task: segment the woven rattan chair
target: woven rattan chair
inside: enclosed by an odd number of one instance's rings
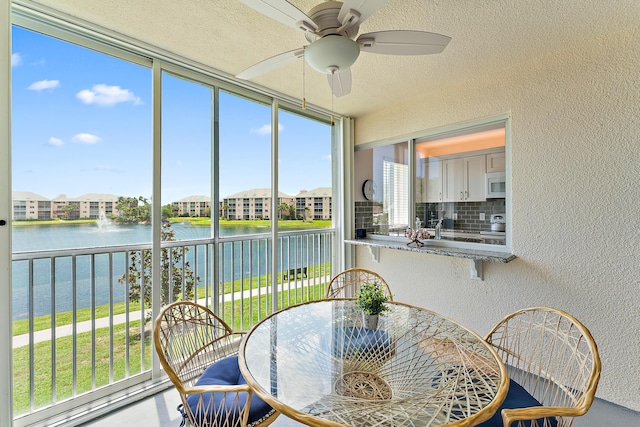
[[[154,344],[162,366],[181,396],[182,403],[178,408],[183,416],[183,425],[192,426],[267,426],[277,417],[277,413],[254,394],[240,373],[237,360],[237,354],[240,338],[244,332],[233,331],[225,322],[205,307],[191,302],[176,302],[164,308],[155,321],[154,336]]]
[[[372,271],[360,268],[351,268],[340,273],[333,277],[326,291],[326,298],[351,298],[355,297],[359,289],[362,284],[372,284],[378,282],[392,301],[392,295],[388,285],[384,279],[379,275]]]
[[[567,427],[571,425],[574,417],[585,414],[592,404],[600,377],[601,365],[596,343],[587,328],[575,318],[563,311],[546,307],[538,307],[520,310],[506,317],[487,334],[486,339],[494,347],[505,363],[511,380],[509,392],[505,401],[493,418],[479,426],[485,427]],[[520,405],[533,398],[532,404]]]

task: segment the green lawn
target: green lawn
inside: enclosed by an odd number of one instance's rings
[[[307,221],[299,220],[278,220],[278,226],[280,229],[293,228],[328,228],[332,227],[332,220],[311,220]],[[272,221],[268,220],[232,220],[220,219],[219,223],[221,227],[245,226],[258,227],[270,227]],[[190,217],[173,217],[168,220],[173,223],[176,222],[188,222],[195,226],[210,226],[210,218]]]
[[[34,344],[34,403],[36,408],[52,404],[52,346],[50,340]],[[73,361],[73,343],[72,336],[56,338],[56,364],[55,368],[56,386],[56,401],[72,397]],[[30,407],[29,396],[29,346],[14,349],[13,355],[14,377],[14,410],[16,415],[28,412]],[[91,342],[91,332],[77,335],[76,395],[92,390]],[[145,349],[145,361],[142,365],[142,344],[140,340],[140,321],[130,322],[129,371],[130,376],[144,371],[150,368],[152,351],[151,346],[151,337],[147,336],[144,343]],[[110,339],[108,328],[96,329],[96,374],[95,383],[97,387],[109,384],[110,371],[109,356]],[[128,332],[124,324],[114,325],[114,337],[113,341],[114,353],[114,381],[126,378],[126,340]]]
[[[34,332],[51,328],[51,315],[34,317]],[[12,329],[13,336],[25,334],[29,332],[29,324],[28,319],[14,321]],[[55,327],[72,324],[72,312],[61,312],[56,314]],[[76,322],[91,320],[91,308],[77,310],[77,314]],[[109,306],[96,306],[96,318],[109,317]],[[114,315],[125,313],[125,302],[114,304]],[[129,308],[133,310],[136,306],[132,303]]]
[[[110,340],[109,328],[102,328],[95,331],[95,358],[96,362],[95,387],[110,384],[110,346],[113,345],[113,381],[119,381],[127,376],[127,359],[129,368],[129,376],[148,370],[151,362],[152,342],[148,336],[141,343],[140,320],[129,322],[129,330],[122,324],[114,325],[112,344]],[[34,406],[38,408],[73,396],[73,339],[69,336],[56,338],[56,365],[52,368],[52,341],[44,341],[34,344]],[[235,330],[247,329],[270,313],[271,303],[269,295],[251,297],[223,304],[220,314]],[[14,415],[29,413],[31,405],[30,400],[29,346],[14,349],[13,359],[14,391]],[[76,336],[76,395],[90,391],[93,387],[92,370],[92,333],[83,333]],[[324,295],[326,282],[303,289],[292,289],[279,293],[278,308],[306,301],[321,299]],[[224,282],[224,294],[266,286],[267,275],[249,279]],[[95,222],[95,220],[85,219],[68,221],[61,220],[41,221],[14,221],[12,225],[23,226],[46,225],[69,225]],[[279,221],[279,228],[296,227],[321,228],[332,227],[331,221]],[[125,313],[125,303],[115,303],[111,314],[108,305],[95,307],[95,319]],[[308,267],[308,280],[330,275],[330,263]],[[221,226],[270,226],[270,221],[220,221]],[[51,329],[53,319],[48,315],[34,318],[34,331]],[[29,320],[13,321],[13,336],[29,333]],[[56,313],[55,327],[71,324],[73,320],[71,312]],[[76,311],[76,322],[91,320],[93,311],[89,308]],[[209,226],[209,220],[198,218],[175,218],[176,221],[188,221],[198,225]],[[55,370],[56,393],[53,397],[52,370]],[[204,298],[206,291],[203,287],[198,287],[198,298]],[[126,359],[127,335],[129,340],[129,355]],[[140,306],[132,303],[129,308],[134,310]],[[285,281],[283,287],[287,290],[289,281]],[[144,345],[144,360],[142,360],[142,349]],[[279,274],[278,281],[282,284],[282,278]]]
[[[144,340],[144,363],[142,359],[143,344],[140,340],[140,321],[132,321],[128,332],[124,324],[114,325],[113,344],[114,349],[113,374],[114,381],[126,378],[126,340],[129,335],[129,376],[151,369],[152,339],[147,335]],[[236,330],[247,330],[270,312],[271,302],[267,296],[256,297],[225,303],[221,313],[224,319]],[[52,404],[52,346],[50,340],[34,344],[34,404],[36,408]],[[73,371],[73,340],[71,336],[56,338],[56,363],[55,367],[56,389],[55,401],[72,397]],[[14,374],[14,415],[26,414],[30,409],[29,346],[14,349],[13,358]],[[91,332],[77,334],[76,349],[77,354],[76,369],[76,395],[92,390],[92,339]],[[108,327],[95,330],[96,365],[95,380],[96,387],[107,385],[110,380],[110,340]],[[303,302],[319,299],[325,294],[325,283],[303,290],[281,291],[278,306],[280,308]],[[241,318],[238,313],[245,313]]]
[[[224,283],[224,293],[238,292],[244,290],[262,288],[266,286],[267,276],[261,275],[252,279],[228,281]],[[309,267],[307,272],[309,281],[316,277],[322,277],[330,274],[330,263],[323,264]],[[13,322],[12,330],[13,336],[25,334],[29,332],[29,323],[28,319],[21,319]],[[51,315],[34,317],[34,332],[51,328]],[[72,312],[61,312],[56,314],[55,325],[57,327],[72,324]],[[91,320],[91,308],[77,309],[76,316],[76,321],[79,322]],[[97,306],[95,310],[95,318],[109,317],[109,305],[102,306]],[[126,309],[125,302],[113,304],[113,315],[125,313]],[[199,287],[197,292],[199,300],[207,295],[205,287]],[[130,310],[138,310],[140,306],[130,302]],[[282,278],[279,273],[278,283],[282,283]],[[208,296],[212,296],[212,290],[209,288]],[[285,286],[289,282],[285,281]]]

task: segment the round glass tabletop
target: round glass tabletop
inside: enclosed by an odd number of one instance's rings
[[[271,315],[255,326],[243,340],[240,350],[240,368],[247,382],[258,395],[280,412],[307,425],[326,426],[435,426],[439,425],[470,426],[489,418],[497,409],[506,395],[508,380],[505,368],[498,356],[478,335],[461,325],[434,312],[400,303],[387,303],[391,310],[380,316],[377,329],[365,329],[362,313],[355,305],[355,300],[324,300],[294,306]]]

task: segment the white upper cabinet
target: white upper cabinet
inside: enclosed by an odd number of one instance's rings
[[[442,170],[443,174],[442,183],[442,201],[447,202],[462,200],[458,198],[458,190],[461,190],[462,178],[462,159],[450,159],[442,161]],[[458,171],[460,175],[458,178]]]
[[[486,155],[481,155],[441,160],[435,158],[425,159],[426,195],[423,200],[429,203],[446,202],[485,201],[485,189]]]
[[[425,159],[426,172],[425,170],[426,190],[426,202],[431,203],[443,202],[443,162],[434,157]]]
[[[505,153],[504,151],[497,153],[486,154],[486,173],[501,172],[505,172]]]
[[[424,176],[419,193],[418,202],[436,203],[443,202],[473,202],[486,200],[485,183],[485,173],[489,172],[504,171],[504,152],[500,153],[495,153],[445,159],[441,160],[436,157],[430,157],[423,160]],[[487,168],[490,164],[491,169]]]
[[[462,162],[462,185],[458,185],[456,190],[459,191],[462,196],[459,200],[467,202],[478,201],[482,201],[486,200],[485,193],[485,174],[486,170],[485,166],[486,156],[482,155],[477,156],[467,157],[460,159]],[[459,177],[461,173],[457,172],[457,177]]]
[[[444,201],[451,202],[463,202],[482,201],[486,200],[484,180],[485,176],[485,155],[474,156],[445,160],[446,175],[446,188]]]

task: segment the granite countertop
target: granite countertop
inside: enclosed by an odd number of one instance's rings
[[[425,244],[425,246],[417,247],[413,243],[409,245],[405,242],[378,239],[364,238],[366,239],[345,240],[345,243],[364,246],[387,249],[403,250],[412,252],[457,257],[480,261],[504,263],[508,263],[516,258],[514,254],[506,252],[449,247]]]

